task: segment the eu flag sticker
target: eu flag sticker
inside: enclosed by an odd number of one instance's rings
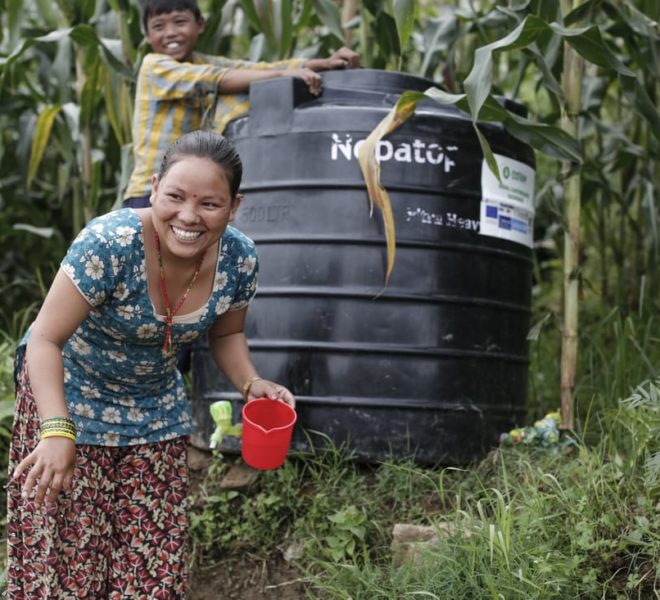
[[[487,206],[486,207],[486,217],[491,218],[497,219],[498,213],[498,206],[489,205]]]

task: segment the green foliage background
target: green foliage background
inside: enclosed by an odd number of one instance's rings
[[[300,565],[322,597],[455,597],[494,598],[503,590],[509,598],[658,597],[660,442],[658,434],[660,342],[658,315],[660,300],[660,233],[659,198],[660,3],[655,0],[343,0],[208,0],[200,2],[208,22],[199,50],[241,58],[274,60],[285,57],[325,55],[345,43],[359,50],[365,67],[407,71],[427,78],[449,94],[494,92],[526,103],[533,124],[559,128],[565,107],[560,85],[564,69],[562,48],[569,43],[586,61],[575,138],[532,139],[537,151],[537,201],[534,303],[535,326],[530,333],[530,420],[558,407],[565,178],[579,171],[582,196],[582,250],[572,277],[581,283],[581,324],[577,395],[578,456],[530,455],[515,449],[463,476],[451,470],[424,473],[413,465],[383,464],[371,478],[357,478],[356,467],[334,455],[314,456],[263,479],[255,495],[210,491],[200,502],[192,527],[201,554],[213,547],[262,550],[283,540],[306,541],[308,551],[320,560],[304,559]],[[135,75],[144,52],[137,0],[0,0],[0,435],[4,441],[13,398],[12,361],[13,346],[34,313],[72,237],[88,219],[114,207],[131,171],[131,120]],[[427,570],[395,572],[388,568],[387,538],[394,519],[431,520],[441,511],[460,528],[470,527],[472,543],[457,535],[445,540]],[[470,102],[465,107],[477,121],[490,115]],[[561,170],[562,144],[574,154]],[[476,50],[492,43],[489,64]],[[515,30],[520,35],[509,44],[497,43]],[[482,75],[469,81],[473,68]]]
[[[475,120],[502,119],[487,98],[489,92],[522,101],[529,109],[529,121],[514,130],[537,148],[537,200],[534,309],[537,322],[530,339],[544,338],[558,349],[562,323],[562,253],[564,229],[564,180],[578,171],[582,182],[582,248],[571,277],[579,281],[586,328],[606,318],[656,318],[660,295],[660,218],[658,206],[660,116],[657,109],[659,93],[660,5],[653,0],[589,0],[581,3],[568,0],[454,0],[440,3],[429,0],[355,0],[207,0],[200,3],[208,21],[199,50],[256,60],[274,60],[291,55],[324,56],[344,43],[358,49],[365,67],[404,70],[427,78],[449,98],[466,98],[459,103]],[[131,170],[131,127],[135,74],[147,49],[141,33],[139,0],[0,0],[0,299],[0,329],[15,341],[39,304],[73,235],[92,217],[117,205]],[[562,48],[569,44],[586,60],[576,139],[560,131],[565,100],[560,84],[565,71]],[[557,406],[559,373],[541,383],[534,372],[530,378],[530,415],[536,417]],[[645,355],[640,379],[657,374],[657,365]],[[582,372],[590,375],[588,354],[580,354]],[[628,394],[629,388],[615,390],[619,398]]]
[[[202,51],[270,61],[293,54],[303,56],[326,55],[345,42],[358,50],[366,67],[398,69],[426,77],[455,98],[467,91],[464,107],[477,120],[499,118],[485,97],[490,92],[521,101],[529,107],[529,122],[516,130],[538,149],[538,179],[534,310],[539,324],[532,337],[561,330],[561,261],[564,226],[564,179],[578,170],[582,181],[582,251],[571,277],[580,281],[584,314],[598,320],[613,310],[622,317],[657,314],[660,292],[660,220],[658,205],[660,117],[657,110],[659,91],[659,4],[653,0],[588,0],[582,3],[556,0],[454,0],[441,3],[428,0],[351,1],[317,0],[207,0],[201,5],[209,23],[199,45]],[[0,2],[0,286],[2,306],[0,328],[15,340],[40,301],[70,240],[88,219],[111,208],[120,198],[131,168],[131,121],[135,74],[145,51],[137,0],[4,0]],[[558,135],[565,100],[560,85],[564,69],[562,47],[569,43],[586,61],[576,138]],[[557,383],[533,386],[530,405],[535,416],[557,404]]]
[[[591,28],[587,34],[575,38],[588,61],[582,101],[579,153],[582,157],[584,228],[583,263],[579,275],[593,299],[626,312],[657,301],[660,278],[650,276],[657,271],[660,252],[657,201],[659,120],[658,115],[658,4],[652,0],[589,0],[567,15],[558,1],[388,1],[336,2],[332,0],[209,0],[201,3],[209,22],[199,46],[202,51],[256,59],[276,59],[294,54],[303,56],[326,55],[346,41],[359,51],[366,67],[398,69],[427,77],[450,93],[461,93],[477,48],[501,39],[524,20],[534,20],[511,50],[492,52],[492,91],[522,101],[530,108],[530,120],[549,125],[559,125],[562,96],[558,86],[562,68],[560,28]],[[130,152],[133,86],[138,65],[147,48],[141,36],[138,0],[3,0],[0,4],[2,35],[0,42],[0,280],[5,330],[14,310],[39,301],[71,237],[89,218],[112,207],[120,196],[131,168]],[[537,234],[540,261],[537,276],[553,277],[562,227],[562,176],[557,161],[540,153]],[[541,150],[554,156],[552,141],[536,142]],[[617,65],[634,75],[624,81]],[[544,301],[552,309],[552,292]],[[483,110],[474,117],[488,118]]]

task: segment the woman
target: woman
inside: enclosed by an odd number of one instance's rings
[[[193,428],[182,379],[176,368],[176,348],[207,332],[213,360],[248,401],[264,395],[294,405],[295,401],[288,389],[259,377],[252,363],[243,330],[248,303],[255,293],[257,268],[254,244],[230,225],[240,204],[241,161],[231,143],[215,133],[199,131],[185,135],[170,146],[152,183],[151,208],[119,210],[91,221],[72,243],[29,334],[19,350],[15,425],[11,450],[8,510],[8,597],[18,599],[89,598],[184,598],[186,582],[187,536],[186,497],[187,493],[186,438]]]

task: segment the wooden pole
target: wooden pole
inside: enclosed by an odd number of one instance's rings
[[[565,161],[562,168],[564,183],[564,248],[563,271],[563,324],[561,354],[561,408],[562,418],[561,429],[572,430],[574,425],[575,386],[577,366],[578,344],[578,317],[580,233],[581,189],[581,174],[577,166],[569,161]],[[579,140],[579,115],[581,107],[582,82],[584,73],[584,60],[568,43],[564,42],[564,63],[562,85],[566,100],[562,116],[562,129]],[[561,0],[562,11],[565,16],[579,4],[579,0]]]
[[[352,38],[352,31],[345,26],[356,16],[358,8],[358,0],[344,0],[341,13],[341,22],[344,29],[344,45],[351,48]]]

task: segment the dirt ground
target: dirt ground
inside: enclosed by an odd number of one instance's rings
[[[188,600],[299,600],[304,598],[303,587],[304,582],[297,571],[282,560],[262,560],[247,556],[239,559],[230,558],[210,566],[199,568],[191,574]]]
[[[247,554],[239,558],[229,557],[212,564],[195,567],[190,575],[187,600],[299,600],[304,598],[303,588],[304,580],[295,568],[289,565],[281,555],[265,558]],[[210,452],[190,446],[188,452],[188,462],[190,469],[192,491],[203,481],[210,462]]]

